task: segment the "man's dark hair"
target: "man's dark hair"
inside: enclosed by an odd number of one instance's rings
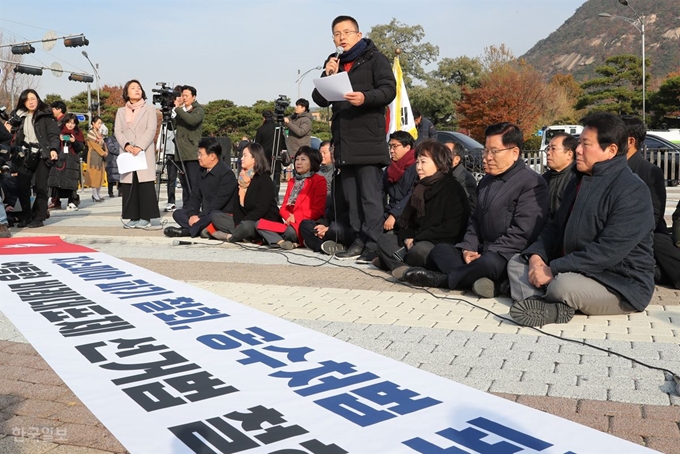
[[[632,137],[635,141],[635,147],[638,151],[640,149],[646,137],[647,131],[646,125],[642,120],[637,117],[630,115],[624,115],[620,117],[626,125],[627,133],[628,137]]]
[[[67,107],[64,101],[60,100],[58,100],[53,102],[52,101],[51,106],[52,108],[60,110],[62,114],[65,114],[67,110]]]
[[[603,150],[612,144],[617,145],[618,148],[617,155],[625,155],[627,152],[627,142],[628,134],[626,125],[622,119],[618,116],[608,112],[595,112],[588,115],[581,120],[581,124],[585,127],[594,128],[597,132],[597,137],[599,145]]]
[[[502,122],[488,126],[485,131],[485,138],[491,136],[498,135],[502,135],[502,144],[506,147],[518,147],[521,152],[524,141],[523,138],[523,134],[521,130],[517,125],[507,122]]]
[[[322,141],[319,145],[319,149],[320,149],[326,145],[330,145],[331,144],[330,140],[326,140]]]
[[[303,106],[304,107],[306,112],[310,111],[309,110],[309,101],[303,98],[299,98],[295,103],[297,105]]]
[[[273,113],[269,110],[264,110],[262,113],[262,115],[265,120],[269,120],[273,119]]]
[[[433,139],[428,139],[421,142],[416,146],[415,153],[416,160],[421,156],[426,156],[430,157],[437,167],[437,170],[443,173],[447,173],[450,169],[452,164],[451,156],[448,147]]]
[[[136,83],[140,86],[142,93],[142,99],[146,100],[147,98],[146,94],[141,84],[138,80],[134,79],[130,80],[124,85],[122,95],[124,101],[127,102],[129,101],[128,91],[129,87],[132,83]]]
[[[452,141],[445,142],[445,144],[447,143],[451,143],[453,144],[453,148],[451,151],[452,156],[450,157],[454,158],[457,156],[461,158],[462,159],[463,158],[465,154],[465,150],[463,146],[456,142],[451,140]]]
[[[313,172],[318,172],[322,161],[322,157],[319,151],[309,146],[301,146],[295,154],[295,158],[303,154],[308,157],[310,161],[311,169],[309,169]]]
[[[194,98],[197,94],[196,88],[195,88],[192,86],[187,85],[183,85],[182,87],[182,91],[189,90],[193,97],[194,95]]]
[[[573,152],[575,158],[575,152],[578,145],[578,139],[572,135],[568,133],[564,132],[556,133],[551,140],[558,138],[563,138],[562,144],[564,148]]]
[[[395,131],[394,133],[390,134],[389,139],[398,141],[403,147],[410,146],[410,148],[415,148],[415,142],[412,135],[405,131]]]
[[[260,144],[255,142],[251,142],[243,149],[248,149],[254,160],[254,164],[253,169],[255,174],[261,175],[266,174],[270,172],[270,166],[269,161],[266,156],[263,148]]]
[[[215,154],[219,159],[222,155],[222,148],[217,139],[210,137],[208,138],[203,138],[199,141],[198,146],[199,149],[202,148],[205,150],[206,154]]]
[[[416,119],[422,116],[422,115],[418,109],[413,108],[412,110],[413,118]]]
[[[349,16],[342,15],[335,18],[332,23],[332,30],[333,30],[335,26],[339,23],[346,21],[351,21],[356,28],[357,31],[360,31],[358,23],[353,17]]]

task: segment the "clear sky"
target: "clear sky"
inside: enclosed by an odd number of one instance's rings
[[[297,99],[297,74],[319,65],[334,51],[330,26],[334,17],[340,14],[354,16],[365,34],[373,25],[389,23],[392,18],[409,25],[422,25],[426,41],[439,47],[439,57],[480,56],[486,46],[505,43],[518,57],[563,24],[585,0],[208,0],[121,0],[115,1],[83,0],[5,0],[1,8],[0,27],[6,41],[40,40],[48,29],[60,35],[84,33],[91,43],[88,47],[65,48],[60,40],[51,52],[43,52],[41,43],[35,44],[36,53],[25,57],[25,64],[49,66],[54,62],[60,63],[66,71],[93,72],[81,51],[86,50],[94,63],[98,63],[102,84],[122,84],[132,78],[139,78],[149,97],[156,82],[194,85],[198,92],[198,101],[204,103],[217,99],[228,99],[239,105],[250,105],[259,99],[272,100],[282,93]],[[67,99],[86,88],[85,84],[68,81],[66,74],[58,78],[46,71],[39,79],[39,94],[57,93]],[[301,83],[301,96],[311,99],[312,79],[319,73],[313,70]]]

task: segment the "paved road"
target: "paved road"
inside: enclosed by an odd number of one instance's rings
[[[658,287],[651,304],[644,313],[610,317],[576,316],[570,324],[546,326],[542,331],[518,327],[508,320],[509,299],[480,299],[466,292],[415,289],[401,284],[371,266],[360,266],[299,250],[286,253],[203,240],[189,246],[173,246],[158,230],[124,230],[120,221],[120,198],[114,198],[97,205],[86,200],[78,212],[56,211],[43,229],[14,231],[16,236],[61,235],[65,240],[90,247],[356,345],[422,369],[668,453],[680,453],[680,397],[673,393],[673,381],[665,373],[608,352],[617,352],[644,363],[680,372],[680,291]],[[0,452],[76,453],[125,452],[123,448],[75,397],[3,316],[0,320],[0,430]],[[47,428],[39,443],[20,430],[32,427]],[[667,214],[671,213],[680,191],[672,191]],[[172,222],[168,214],[162,220]]]

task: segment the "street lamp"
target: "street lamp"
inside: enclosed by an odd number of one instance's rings
[[[97,86],[97,108],[98,116],[101,116],[100,95],[100,78],[98,70],[98,64],[94,65],[90,59],[88,53],[85,51],[81,51],[82,55],[86,58],[92,67],[93,70],[95,75]]]
[[[598,14],[598,17],[609,18],[614,18],[623,20],[631,24],[641,33],[642,53],[642,104],[643,122],[646,122],[646,69],[645,46],[645,16],[638,14],[636,10],[631,6],[629,4],[627,0],[618,0],[618,2],[632,10],[637,19],[632,19],[628,17],[613,15],[606,13],[602,13]]]
[[[317,66],[313,68],[312,68],[301,74],[300,75],[300,71],[298,68],[298,78],[296,81],[298,89],[297,91],[298,97],[299,100],[301,96],[300,89],[300,87],[301,83],[305,76],[310,72],[316,70],[321,70],[322,68],[321,66]]]

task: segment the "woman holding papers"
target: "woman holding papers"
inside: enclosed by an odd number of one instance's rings
[[[157,125],[156,109],[146,103],[146,95],[140,83],[136,80],[129,80],[123,88],[123,98],[126,103],[124,107],[117,110],[114,135],[120,146],[121,153],[119,159],[126,153],[138,160],[145,160],[137,163],[141,169],[124,173],[121,168],[120,187],[120,192],[122,196],[122,218],[131,220],[124,224],[124,228],[136,228],[145,229],[149,227],[151,218],[160,218],[157,197],[154,189],[155,173],[155,154],[154,141]]]

